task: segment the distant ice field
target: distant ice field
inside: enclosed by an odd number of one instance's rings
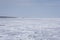
[[[0,18],[0,40],[60,40],[60,18]]]

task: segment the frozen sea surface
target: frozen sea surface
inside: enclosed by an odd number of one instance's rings
[[[13,19],[9,18],[5,18],[7,19],[3,18],[0,18],[0,40],[60,40],[60,18],[11,18]]]

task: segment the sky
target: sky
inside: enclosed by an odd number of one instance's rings
[[[22,17],[27,17],[30,18],[28,17],[33,18],[60,18],[60,0],[0,0],[0,16],[9,16]]]

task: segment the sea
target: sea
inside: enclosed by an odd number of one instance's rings
[[[60,18],[0,18],[0,40],[60,40]]]

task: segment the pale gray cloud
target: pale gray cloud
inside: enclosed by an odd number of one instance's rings
[[[0,0],[0,5],[2,6],[6,6],[4,5],[8,6],[12,6],[10,5],[15,6],[13,5],[18,6],[29,6],[38,5],[51,6],[57,6],[55,5],[60,6],[60,1],[58,0]]]
[[[17,7],[18,6],[27,6],[31,5],[32,1],[30,0],[16,0],[14,1]]]
[[[14,5],[19,6],[17,5],[21,6],[19,5],[23,6],[22,5],[28,6],[26,5],[31,5],[31,2],[33,1],[29,0],[0,0],[0,5]]]

